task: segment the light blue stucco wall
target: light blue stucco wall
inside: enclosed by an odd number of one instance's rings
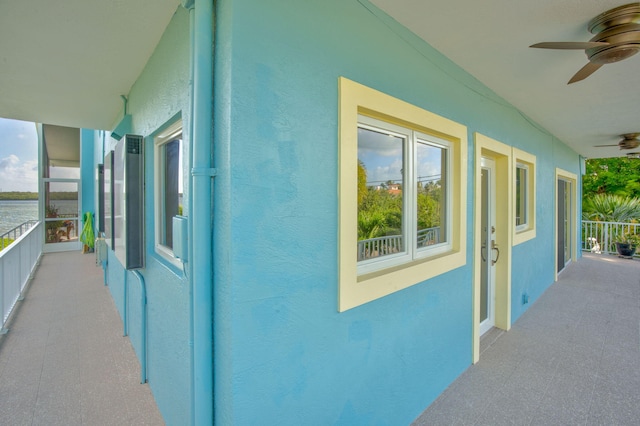
[[[479,132],[537,156],[537,238],[513,248],[512,316],[516,320],[529,305],[519,305],[522,291],[530,293],[532,303],[554,280],[555,167],[579,174],[579,156],[429,46],[363,0],[286,1],[217,1],[214,94],[215,165],[214,256],[215,410],[218,424],[408,424],[472,362],[471,324],[473,245],[473,132]],[[338,111],[338,76],[343,76],[468,126],[469,133],[467,266],[343,313],[337,313]]]
[[[155,252],[154,187],[153,135],[164,126],[181,117],[184,123],[183,135],[184,145],[183,158],[189,158],[189,58],[190,47],[189,34],[189,13],[179,6],[156,48],[128,95],[127,113],[132,115],[131,133],[145,136],[145,237],[146,255],[145,268],[140,270],[146,284],[148,321],[147,340],[147,359],[148,381],[159,408],[167,424],[188,424],[191,416],[191,370],[189,284],[181,268],[172,265]],[[128,289],[127,317],[129,335],[139,360],[142,356],[141,313],[140,303],[141,293],[139,281],[131,272],[126,272],[109,249],[107,280],[115,303],[122,318],[125,313],[124,282],[126,277]],[[106,151],[112,150],[115,144],[107,134]],[[186,201],[184,215],[189,214]],[[183,198],[188,200],[188,187]],[[185,160],[185,173],[189,162]]]
[[[81,186],[81,209],[80,207],[81,220],[80,229],[76,232],[81,233],[84,226],[84,213],[89,212],[95,216],[96,211],[95,208],[96,199],[95,190],[95,183],[96,167],[94,161],[94,131],[87,129],[80,129],[80,144],[81,168],[80,172]]]

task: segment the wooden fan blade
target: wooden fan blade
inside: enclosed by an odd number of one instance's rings
[[[608,147],[619,146],[619,144],[612,144],[608,145],[596,145],[593,147]]]
[[[585,79],[599,69],[603,64],[596,64],[592,62],[589,62],[575,74],[567,84],[571,84]]]
[[[585,49],[601,47],[609,45],[611,43],[603,42],[544,42],[540,43],[534,44],[528,47],[534,48],[555,49],[578,49],[585,50]]]

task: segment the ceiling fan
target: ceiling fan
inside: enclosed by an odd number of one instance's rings
[[[603,65],[620,61],[629,58],[640,51],[640,1],[611,9],[597,16],[589,21],[588,26],[589,31],[594,35],[589,42],[544,42],[530,45],[534,48],[559,49],[571,49],[584,50],[589,62],[572,77],[568,84],[583,80],[595,72]]]
[[[631,133],[627,134],[620,135],[623,139],[616,144],[606,145],[595,145],[595,147],[603,147],[618,146],[621,150],[634,149],[640,146],[640,141],[638,138],[640,135],[640,133]]]

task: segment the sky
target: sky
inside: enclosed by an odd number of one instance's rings
[[[0,192],[21,191],[38,192],[37,183],[38,155],[36,127],[34,123],[0,118]]]
[[[376,186],[389,181],[396,183],[403,183],[403,153],[404,139],[394,135],[382,133],[362,128],[358,128],[358,158],[364,165],[367,172],[367,186]],[[414,159],[416,166],[417,179],[422,182],[437,181],[441,178],[442,158],[444,148],[433,144],[426,143],[419,139]]]

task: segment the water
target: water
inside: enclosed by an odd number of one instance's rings
[[[38,219],[38,200],[0,200],[0,235],[29,220],[34,220]]]

